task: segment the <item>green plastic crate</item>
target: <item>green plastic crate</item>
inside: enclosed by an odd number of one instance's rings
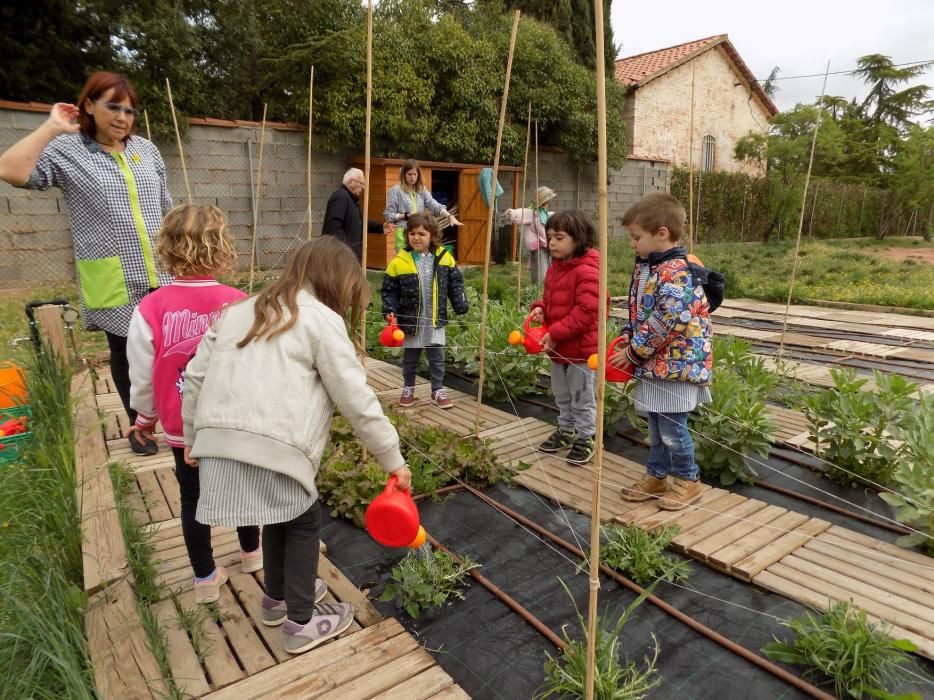
[[[32,438],[31,430],[20,434],[8,436],[0,436],[0,443],[3,447],[0,451],[0,465],[9,464],[20,459],[31,442]],[[31,419],[32,415],[28,405],[0,409],[0,424],[11,418],[19,418],[25,416]]]

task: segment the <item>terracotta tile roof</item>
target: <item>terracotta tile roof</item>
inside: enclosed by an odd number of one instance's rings
[[[619,59],[615,62],[615,74],[616,80],[626,85],[634,85],[646,82],[662,72],[667,70],[681,63],[683,59],[690,57],[713,44],[727,35],[717,35],[658,50]]]
[[[743,77],[765,107],[771,117],[778,113],[778,109],[762,88],[729,39],[726,33],[692,41],[658,50],[619,59],[615,62],[615,79],[633,91],[700,54],[717,46],[721,46],[733,62],[736,69]]]

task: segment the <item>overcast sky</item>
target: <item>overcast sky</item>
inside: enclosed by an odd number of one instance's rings
[[[888,55],[896,63],[934,59],[934,0],[784,0],[767,4],[753,0],[669,0],[663,3],[627,0],[613,0],[612,19],[615,43],[622,44],[619,55],[623,57],[654,50],[717,34],[726,34],[757,78],[765,79],[774,66],[780,66],[779,78],[820,73],[819,77],[778,81],[779,90],[773,100],[784,111],[799,102],[813,102],[819,94],[827,59],[831,61],[830,71],[853,70],[858,57],[873,53]],[[827,94],[860,99],[867,93],[865,84],[849,75],[829,75]],[[934,87],[934,69],[930,68],[918,81]]]

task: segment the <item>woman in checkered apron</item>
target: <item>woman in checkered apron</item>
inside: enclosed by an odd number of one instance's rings
[[[166,183],[165,166],[156,145],[133,133],[138,114],[138,100],[132,85],[121,75],[99,71],[88,78],[76,104],[55,103],[47,121],[0,156],[0,179],[18,187],[37,190],[61,188],[68,210],[83,316],[88,329],[105,331],[110,349],[111,372],[132,426],[137,415],[129,406],[130,385],[126,355],[126,342],[132,311],[149,291],[172,281],[171,276],[157,271],[153,249],[155,236],[172,202]],[[131,431],[128,435],[132,449],[139,454],[155,454],[157,444]]]

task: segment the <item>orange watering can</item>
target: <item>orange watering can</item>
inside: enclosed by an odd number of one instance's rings
[[[607,362],[605,370],[606,381],[622,383],[629,381],[632,377],[632,372],[628,370],[622,370],[611,365]],[[617,351],[616,347],[623,339],[622,335],[614,339],[610,344],[607,353],[608,358],[613,355]],[[593,353],[588,360],[588,366],[595,371],[598,367],[598,355]]]
[[[418,548],[426,541],[427,533],[419,523],[419,515],[409,489],[400,491],[396,489],[398,478],[394,476],[390,476],[382,493],[375,498],[367,508],[365,514],[365,525],[367,530],[374,539],[385,546]]]
[[[524,324],[524,333],[517,330],[511,332],[508,338],[508,342],[513,345],[518,345],[521,340],[528,354],[535,354],[541,352],[544,348],[541,342],[543,338],[548,332],[547,326],[544,324],[538,327],[531,327],[531,317],[527,317]]]
[[[380,332],[379,341],[384,347],[400,347],[404,340],[404,333],[399,327],[396,322],[394,314],[390,314],[388,325]]]

